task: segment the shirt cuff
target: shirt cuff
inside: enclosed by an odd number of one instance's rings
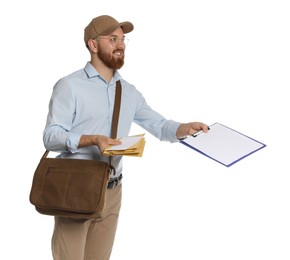
[[[165,136],[164,140],[166,140],[172,143],[174,142],[178,142],[180,140],[176,137],[176,133],[177,129],[181,123],[172,120],[168,120],[164,130]]]
[[[78,152],[79,149],[78,148],[79,143],[81,136],[82,135],[78,134],[70,133],[70,134],[66,142],[67,149],[72,153],[74,153]]]

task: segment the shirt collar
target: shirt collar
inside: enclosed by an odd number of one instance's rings
[[[88,77],[89,78],[91,78],[96,77],[101,75],[95,70],[95,69],[90,62],[87,62],[86,66],[84,68],[85,71]]]
[[[85,65],[84,69],[86,73],[89,78],[97,77],[102,78],[98,71],[96,70],[90,62],[87,62],[86,67]],[[116,70],[111,81],[115,83],[117,80],[121,79],[121,76],[119,72],[117,71]]]

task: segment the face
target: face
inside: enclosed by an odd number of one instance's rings
[[[108,67],[114,70],[120,69],[123,66],[124,62],[125,52],[125,48],[124,37],[125,37],[121,28],[119,28],[111,34],[107,36],[99,36],[97,42],[98,51],[97,54],[100,60]]]

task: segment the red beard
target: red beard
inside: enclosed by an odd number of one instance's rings
[[[101,61],[108,67],[114,70],[120,69],[124,64],[124,55],[123,55],[120,57],[115,58],[115,56],[114,55],[109,53],[105,53],[102,49],[100,45],[98,47],[98,56]],[[117,49],[113,51],[115,52],[120,51],[120,52],[124,52],[124,50],[122,49]]]

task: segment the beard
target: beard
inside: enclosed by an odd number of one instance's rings
[[[98,52],[97,54],[99,58],[107,67],[112,69],[115,70],[120,69],[124,64],[124,55],[123,55],[120,57],[115,58],[115,57],[113,54],[104,52],[100,45],[98,47]],[[122,49],[117,49],[113,51],[115,52],[120,51],[120,52],[124,52],[124,50]]]

